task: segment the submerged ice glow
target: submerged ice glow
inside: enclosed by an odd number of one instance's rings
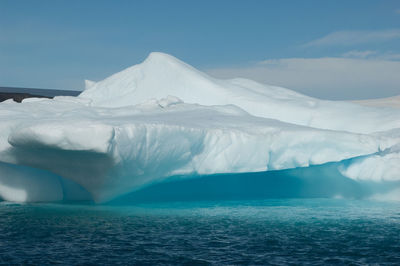
[[[305,96],[284,88],[264,85],[246,79],[219,80],[208,76],[169,55],[153,52],[144,62],[127,69],[97,83],[88,81],[86,90],[77,97],[56,97],[52,100],[46,99],[27,99],[21,104],[9,101],[0,104],[0,197],[9,201],[44,201],[77,200],[89,197],[97,202],[102,202],[174,176],[182,178],[203,175],[245,173],[298,168],[307,169],[304,173],[312,177],[328,172],[339,180],[352,179],[358,182],[373,182],[378,187],[384,183],[392,187],[391,198],[396,198],[400,179],[400,109],[388,107],[371,107],[349,102],[325,101]]]

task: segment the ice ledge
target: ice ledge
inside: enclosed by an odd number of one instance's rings
[[[87,151],[99,153],[108,153],[112,148],[112,143],[115,133],[113,127],[105,124],[97,124],[92,121],[80,121],[72,122],[68,121],[68,123],[56,122],[39,124],[20,127],[12,131],[9,136],[8,139],[9,144],[15,147],[41,148],[67,150],[72,151]]]

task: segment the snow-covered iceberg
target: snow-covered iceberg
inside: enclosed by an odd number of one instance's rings
[[[400,173],[400,109],[387,107],[368,107],[356,103],[318,100],[283,88],[265,85],[244,79],[221,80],[210,77],[173,57],[162,53],[152,53],[144,62],[117,73],[99,82],[87,81],[85,90],[77,97],[56,97],[52,99],[26,99],[20,104],[10,101],[0,103],[0,198],[12,201],[40,201],[77,200],[90,196],[95,202],[103,202],[149,185],[176,176],[183,178],[222,173],[246,173],[309,167],[313,165],[329,165],[330,170],[333,166],[342,177],[377,182],[393,182],[393,189],[399,189]]]

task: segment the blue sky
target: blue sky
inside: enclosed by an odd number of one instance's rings
[[[70,89],[83,90],[83,79],[99,80],[141,61],[152,51],[166,52],[214,76],[225,78],[237,76],[247,77],[266,83],[284,86],[317,97],[331,99],[352,99],[382,97],[400,94],[400,58],[400,1],[271,1],[236,1],[232,0],[196,1],[89,1],[60,1],[36,1],[0,0],[0,86]]]

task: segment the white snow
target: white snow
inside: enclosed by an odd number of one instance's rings
[[[393,146],[389,151],[374,155],[354,159],[351,164],[347,167],[341,167],[340,172],[345,176],[358,180],[385,181],[400,181],[400,147]]]
[[[368,133],[396,128],[400,125],[400,110],[376,108],[369,108],[348,102],[332,101],[324,101],[309,97],[284,88],[265,85],[247,79],[219,80],[211,77],[199,71],[171,56],[160,53],[151,53],[147,59],[142,63],[126,69],[107,78],[97,83],[91,82],[79,98],[87,98],[92,100],[92,106],[117,107],[138,104],[151,99],[160,99],[172,94],[187,103],[195,103],[205,105],[220,105],[233,104],[256,116],[275,119],[294,124],[326,129],[350,131],[360,133]]]
[[[335,162],[342,175],[357,180],[367,180],[375,182],[400,181],[400,159],[398,147],[400,141],[400,109],[361,106],[353,103],[318,100],[283,88],[265,85],[244,79],[222,80],[212,78],[171,56],[153,52],[142,64],[136,65],[99,82],[86,81],[86,90],[78,97],[56,97],[52,99],[29,99],[20,104],[9,101],[0,104],[0,198],[12,201],[52,201],[69,199],[86,197],[80,186],[87,190],[96,202],[103,202],[153,183],[178,175],[188,176],[221,173],[236,173],[278,170]]]

